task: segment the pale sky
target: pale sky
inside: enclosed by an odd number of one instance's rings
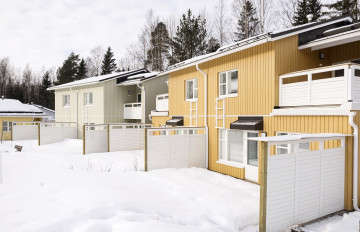
[[[156,16],[167,17],[171,14],[179,16],[190,8],[197,14],[205,7],[213,10],[217,0],[153,0],[149,1],[143,0],[40,0],[0,0],[0,57],[8,56],[15,66],[22,68],[28,63],[35,71],[39,71],[42,66],[49,67],[61,65],[63,61],[72,51],[86,57],[91,49],[99,45],[105,48],[110,45],[118,59],[125,54],[125,48],[137,39],[145,20],[146,13],[152,8]]]
[[[137,39],[145,20],[145,16],[149,9],[153,9],[155,15],[165,19],[171,14],[179,17],[190,8],[197,14],[205,8],[208,14],[212,12],[218,0],[154,0],[148,1],[142,0],[29,0],[0,0],[0,57],[8,56],[15,67],[24,68],[27,63],[37,72],[44,66],[48,68],[53,67],[59,67],[72,51],[85,58],[91,49],[99,45],[105,48],[111,46],[117,59],[125,54],[125,48]],[[229,6],[232,0],[225,0]]]

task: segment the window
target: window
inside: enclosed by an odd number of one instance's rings
[[[7,121],[3,121],[3,132],[9,132],[10,130],[10,122]]]
[[[258,132],[250,132],[239,130],[233,130],[219,129],[219,159],[223,161],[231,161],[254,166],[258,166],[258,145],[257,141],[248,140],[247,138],[254,137],[258,137]]]
[[[138,93],[137,96],[137,102],[140,103],[141,103],[141,93]]]
[[[193,79],[191,80],[187,80],[186,83],[186,100],[194,100],[198,98],[198,79]]]
[[[224,97],[228,96],[235,95],[238,93],[238,72],[237,70],[233,70],[231,71],[223,72],[219,74],[219,96],[224,96]]]
[[[84,93],[84,106],[89,106],[93,104],[93,93],[86,92],[88,93]]]
[[[65,107],[69,107],[70,105],[70,95],[63,95],[63,106]]]
[[[279,145],[276,145],[276,154],[284,154],[293,153],[294,151],[294,145],[292,144],[283,144]],[[300,152],[305,151],[310,151],[310,143],[308,142],[304,143],[299,143],[299,150]],[[299,133],[278,132],[277,132],[276,134],[277,136],[294,135],[299,135]]]
[[[95,125],[95,123],[85,123],[83,124],[87,125],[86,130],[89,130],[87,131],[91,130],[95,130],[95,126],[91,126],[91,125]]]

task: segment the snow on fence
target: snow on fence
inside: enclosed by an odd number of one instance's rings
[[[147,171],[164,168],[181,168],[196,167],[205,168],[207,160],[206,157],[206,129],[203,127],[176,127],[172,128],[152,128],[146,129],[145,159],[145,170]]]
[[[39,145],[43,145],[61,141],[67,138],[72,139],[76,139],[76,123],[70,122],[53,122],[51,123],[48,122],[44,123],[39,123],[39,139],[38,141]]]
[[[38,124],[41,122],[12,122],[11,125],[12,140],[23,140],[38,139]]]
[[[314,135],[282,136],[253,139],[261,141],[261,154],[260,218],[260,232],[269,232],[284,231],[292,226],[308,222],[324,216],[344,209],[344,184],[345,162],[345,135],[337,134],[318,134]],[[274,151],[287,144],[289,148],[289,153],[283,154],[270,155],[270,151]],[[313,144],[311,149],[302,149],[304,143]],[[324,143],[331,144],[333,148],[325,149]],[[288,137],[283,140],[279,137]]]
[[[153,125],[149,124],[142,124],[126,123],[124,124],[113,124],[91,125],[84,125],[83,146],[83,154],[97,153],[106,152],[125,151],[130,150],[143,150],[145,142],[145,128],[149,128]]]

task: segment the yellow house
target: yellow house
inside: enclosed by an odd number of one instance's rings
[[[0,101],[0,114],[1,140],[12,140],[11,129],[11,122],[25,122],[42,121],[49,117],[40,108],[34,105],[24,104],[17,100],[11,99],[6,99],[2,98]]]
[[[339,133],[351,135],[346,138],[345,171],[345,209],[352,209],[352,199],[360,195],[353,196],[353,183],[356,187],[358,173],[352,174],[357,168],[358,163],[353,164],[353,159],[357,158],[358,144],[357,127],[360,122],[360,68],[357,64],[360,60],[360,23],[354,23],[350,17],[341,17],[325,21],[311,23],[249,38],[221,48],[216,52],[174,65],[162,74],[168,74],[169,96],[169,116],[152,116],[153,126],[166,126],[168,120],[174,117],[181,118],[178,125],[208,127],[208,166],[210,170],[255,182],[259,182],[259,147],[256,141],[248,140],[249,137],[270,136],[305,133]],[[290,152],[291,146],[278,146],[271,152],[278,154]],[[325,146],[332,147],[340,146],[338,141],[326,143]],[[314,149],[315,144],[303,144],[302,149]]]

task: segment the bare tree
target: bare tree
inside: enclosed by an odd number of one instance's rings
[[[229,24],[230,20],[227,16],[226,8],[224,0],[219,0],[215,7],[214,17],[214,23],[215,35],[218,40],[220,44],[220,46],[222,46],[228,43],[229,37]]]
[[[88,74],[90,77],[93,76],[99,76],[101,73],[101,68],[102,62],[105,52],[104,48],[100,47],[102,46],[97,46],[90,51],[90,56],[88,56],[85,60],[86,65],[88,69]]]
[[[33,73],[29,65],[27,64],[23,72],[22,77],[22,85],[24,97],[24,102],[26,103],[30,103],[31,101],[31,94],[33,81],[34,77],[33,78]]]
[[[272,24],[272,12],[273,0],[256,0],[255,4],[257,9],[257,12],[259,20],[259,27],[260,33],[265,33],[269,31],[270,24],[271,26]]]
[[[277,21],[280,23],[279,27],[291,27],[295,12],[296,12],[297,2],[297,0],[280,0],[278,4],[279,4],[277,8],[276,14],[278,19]]]
[[[177,23],[179,20],[174,16],[176,15],[171,15],[165,20],[164,20],[168,31],[170,43],[172,41],[176,34],[177,27]],[[171,46],[169,46],[169,56],[172,57],[173,55],[173,47]],[[168,61],[165,65],[166,68],[168,65]]]
[[[2,96],[3,94],[6,98],[6,87],[10,79],[12,78],[13,74],[13,69],[10,64],[9,58],[7,57],[3,57],[5,58],[0,59],[0,91]]]

